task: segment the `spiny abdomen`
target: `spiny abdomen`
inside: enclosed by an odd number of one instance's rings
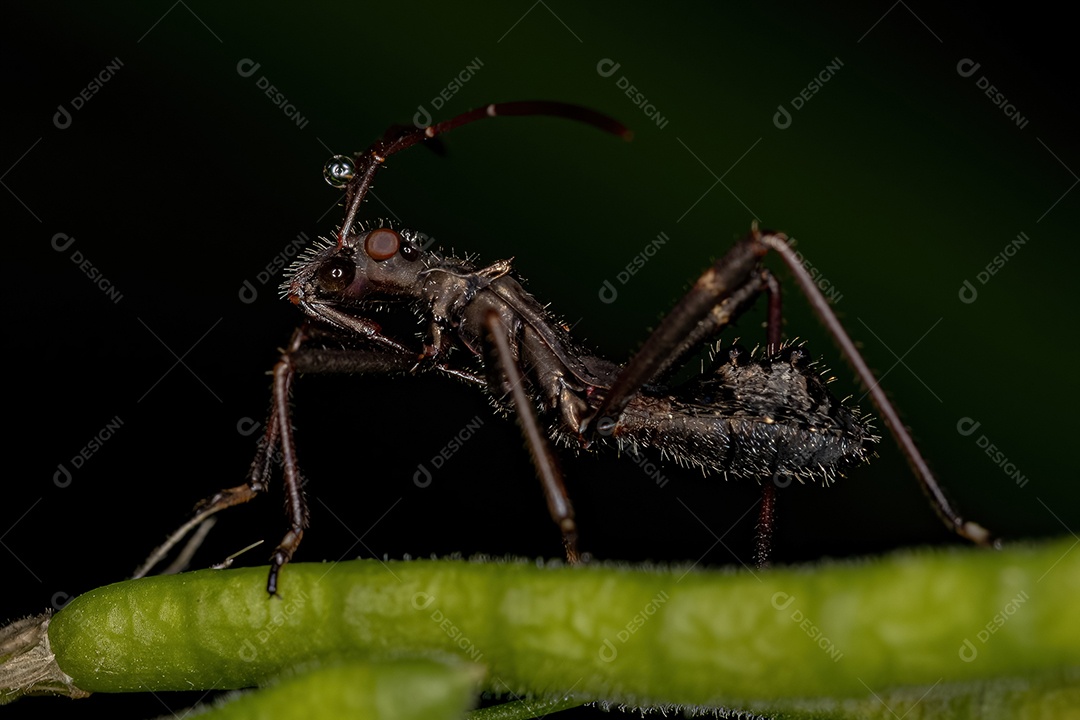
[[[774,476],[828,484],[852,466],[867,460],[879,438],[873,435],[869,420],[831,394],[803,348],[790,346],[772,356],[757,361],[738,347],[727,350],[727,361],[717,365],[712,372],[671,392],[641,393],[628,408],[614,434],[617,440],[653,447],[676,462],[730,478],[768,479]]]

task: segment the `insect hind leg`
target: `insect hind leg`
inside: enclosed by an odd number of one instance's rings
[[[767,233],[759,235],[758,242],[779,255],[789,269],[820,320],[832,336],[866,388],[875,406],[907,460],[921,488],[938,516],[948,528],[958,535],[980,546],[999,548],[1002,542],[979,524],[965,519],[954,508],[891,402],[809,273],[782,234]]]
[[[775,471],[769,479],[761,483],[762,493],[756,532],[754,560],[758,568],[769,567],[775,529],[776,514],[777,490],[779,484],[779,476]],[[767,340],[766,353],[769,357],[780,350],[782,337],[782,291],[780,283],[770,271],[763,269],[761,274],[768,297],[767,322]]]

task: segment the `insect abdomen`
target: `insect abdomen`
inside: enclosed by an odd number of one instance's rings
[[[799,348],[790,348],[762,361],[749,361],[744,354],[732,356],[732,361],[721,365],[710,375],[687,384],[674,393],[642,394],[628,407],[616,431],[616,438],[656,448],[682,465],[697,467],[730,478],[767,479],[775,475],[789,477],[801,482],[829,483],[851,466],[866,461],[878,437],[872,434],[869,420],[831,394]]]

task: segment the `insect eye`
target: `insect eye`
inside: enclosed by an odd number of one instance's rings
[[[365,241],[365,250],[369,257],[377,261],[385,260],[394,256],[401,246],[401,237],[396,231],[386,228],[371,231]]]
[[[416,246],[409,242],[406,242],[401,246],[400,251],[401,255],[407,260],[412,261],[416,260],[419,256],[419,250]]]
[[[341,257],[336,257],[329,260],[320,267],[316,274],[317,280],[322,290],[329,292],[339,292],[351,285],[356,273],[356,268],[353,262]]]

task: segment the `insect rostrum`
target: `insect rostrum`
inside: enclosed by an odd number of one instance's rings
[[[576,518],[551,443],[584,450],[628,444],[657,449],[662,456],[721,477],[758,480],[764,487],[758,552],[759,562],[767,561],[774,486],[793,480],[827,484],[851,466],[866,460],[876,441],[867,418],[832,395],[802,347],[781,344],[780,283],[761,262],[770,251],[780,256],[856,371],[913,468],[934,509],[953,531],[981,545],[995,542],[984,528],[961,517],[951,506],[892,406],[783,235],[756,228],[707,269],[624,366],[580,346],[552,313],[524,289],[506,258],[483,265],[441,253],[426,234],[388,221],[359,222],[356,215],[378,169],[393,153],[466,123],[499,115],[549,115],[578,120],[626,138],[630,134],[618,123],[585,107],[539,101],[488,105],[427,128],[393,127],[365,153],[332,158],[323,172],[330,183],[346,189],[346,217],[334,240],[320,242],[293,265],[281,291],[307,316],[274,369],[273,402],[264,437],[245,484],[221,492],[204,502],[194,517],[153,554],[138,574],[143,574],[198,523],[222,509],[251,499],[268,487],[279,449],[291,527],[272,557],[268,591],[276,593],[278,570],[292,558],[308,522],[290,416],[290,390],[296,373],[441,374],[475,386],[487,393],[499,411],[517,416],[570,562],[579,559]],[[689,356],[707,345],[764,293],[769,303],[765,351],[758,358],[738,347],[724,348],[703,373],[675,384],[671,376]],[[373,318],[375,308],[401,306],[419,319],[421,339],[390,337]]]

